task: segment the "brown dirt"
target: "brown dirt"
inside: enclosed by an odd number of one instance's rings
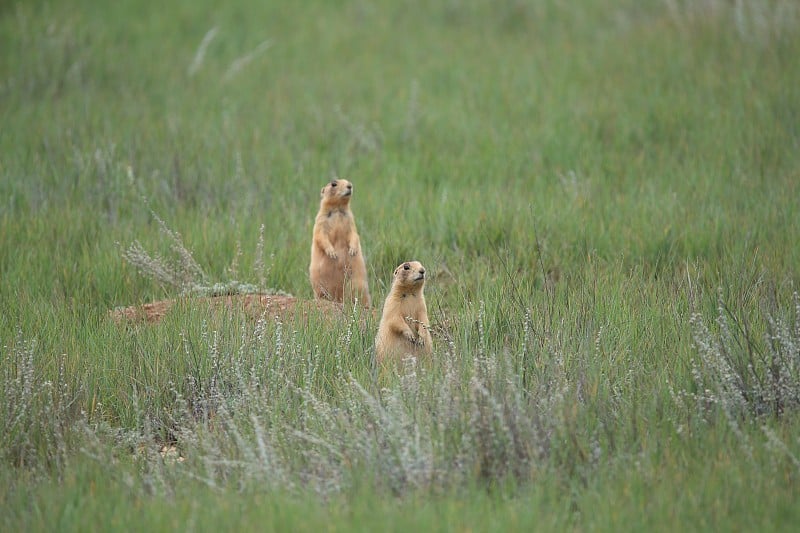
[[[310,313],[321,314],[329,318],[344,319],[346,315],[342,305],[330,301],[306,300],[288,296],[276,295],[249,294],[241,295],[171,299],[116,309],[109,311],[110,316],[116,323],[133,322],[157,323],[178,303],[192,303],[192,305],[204,305],[211,309],[219,309],[240,310],[255,319],[263,317],[267,319],[279,318],[283,323],[298,318],[308,319]]]

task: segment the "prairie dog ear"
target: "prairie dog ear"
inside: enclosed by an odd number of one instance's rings
[[[395,277],[396,277],[401,267],[398,267],[394,270],[393,275]]]
[[[321,197],[324,196],[326,186],[324,186],[320,191],[320,195]]]

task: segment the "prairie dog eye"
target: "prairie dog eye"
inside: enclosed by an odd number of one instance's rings
[[[331,183],[331,187],[335,187],[337,186],[337,182],[336,181],[332,181]]]
[[[405,270],[409,270],[410,269],[410,265],[407,263],[403,265],[403,269]]]

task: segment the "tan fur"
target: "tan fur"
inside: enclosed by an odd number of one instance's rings
[[[426,303],[424,295],[425,269],[419,261],[410,261],[400,265],[395,269],[392,286],[384,304],[382,316],[375,342],[376,359],[378,363],[401,360],[406,354],[418,357],[432,354],[432,339],[428,329],[429,323]]]
[[[371,303],[368,286],[366,267],[354,218],[349,204],[353,189],[350,181],[340,179],[332,181],[322,188],[320,207],[314,224],[309,272],[312,286],[316,299],[324,299],[351,304],[355,299],[365,307],[370,307]]]

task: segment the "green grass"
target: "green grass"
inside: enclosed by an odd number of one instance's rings
[[[798,331],[793,293],[800,281],[800,91],[800,13],[791,1],[761,0],[749,3],[585,0],[572,6],[553,1],[363,2],[123,3],[15,2],[0,5],[0,409],[0,530],[172,529],[194,523],[197,529],[530,529],[791,529],[798,521]],[[211,282],[237,279],[309,298],[308,249],[320,187],[335,174],[355,183],[353,206],[366,256],[373,301],[381,305],[397,263],[417,258],[434,274],[426,289],[431,319],[452,342],[438,336],[433,367],[377,381],[370,360],[377,320],[356,318],[331,326],[319,319],[261,326],[238,312],[217,314],[185,301],[159,325],[116,325],[107,310],[179,295],[138,273],[122,256],[133,240],[166,257],[173,252],[150,209],[180,235]],[[785,371],[786,409],[777,415],[737,408],[736,387],[698,350],[690,319],[695,312],[742,378],[746,401],[755,406],[771,372]],[[187,461],[174,465],[157,454],[164,442],[175,442]],[[264,269],[256,269],[260,225],[264,225]],[[215,28],[201,61],[190,71],[204,37]],[[717,318],[723,302],[733,333]],[[746,357],[758,358],[754,375],[747,374]]]

